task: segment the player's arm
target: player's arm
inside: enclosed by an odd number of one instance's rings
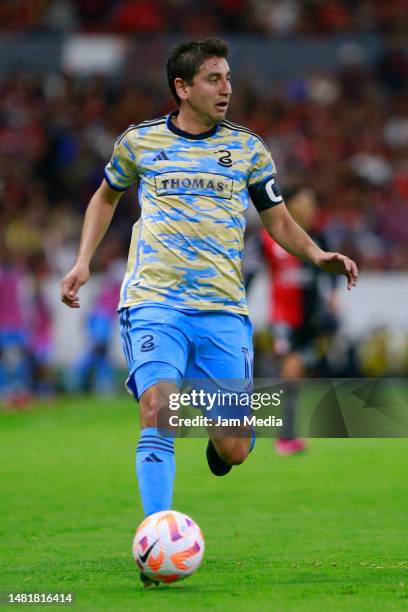
[[[357,284],[357,268],[355,263],[350,259],[342,254],[323,251],[295,221],[290,214],[285,205],[275,177],[276,169],[270,153],[264,143],[258,139],[253,143],[252,154],[252,162],[247,181],[249,194],[269,235],[281,246],[290,253],[314,264],[323,270],[333,274],[344,274],[347,279],[347,288],[350,289]]]
[[[123,192],[138,180],[138,169],[136,156],[137,146],[135,131],[130,128],[116,139],[112,156],[104,171],[105,177],[100,186],[91,199],[86,212],[82,232],[80,246],[76,263],[70,272],[66,275],[61,284],[61,301],[71,308],[79,308],[78,289],[89,280],[89,266],[92,258],[98,246],[106,232],[110,224],[117,204]]]
[[[61,283],[61,301],[71,308],[80,308],[79,299],[77,294],[80,287],[88,281],[90,275],[89,268],[91,260],[97,248],[105,234],[110,224],[117,204],[123,192],[111,188],[104,178],[102,183],[91,199],[87,208],[83,225],[79,250],[76,262],[73,267],[64,278]]]
[[[346,276],[347,280],[347,289],[350,289],[357,284],[357,280],[358,276],[357,267],[354,261],[342,254],[323,251],[311,238],[296,222],[290,214],[283,201],[279,204],[260,212],[260,217],[268,233],[280,246],[293,255],[310,262],[327,272],[334,274],[342,274]]]

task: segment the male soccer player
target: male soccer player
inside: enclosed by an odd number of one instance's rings
[[[263,229],[262,234],[263,248],[271,279],[270,311],[269,315],[274,341],[274,352],[279,362],[281,378],[289,380],[299,379],[314,371],[318,362],[317,347],[317,339],[333,331],[336,325],[335,306],[335,289],[336,277],[326,275],[323,271],[306,261],[302,261],[287,252]],[[316,196],[313,190],[302,186],[283,190],[285,202],[290,214],[301,227],[310,234],[318,245],[323,248],[327,245],[324,236],[315,232],[313,226],[317,210]],[[296,437],[295,428],[296,407],[298,402],[298,389],[296,383],[288,386],[283,407],[283,425],[282,436],[277,439],[277,449],[280,454],[287,455],[303,451],[305,447],[304,441]]]
[[[128,127],[116,140],[112,157],[105,170],[105,177],[90,202],[85,217],[78,257],[73,268],[62,281],[62,301],[72,308],[79,308],[78,290],[88,279],[91,258],[107,229],[122,192],[138,181],[141,216],[133,231],[127,270],[122,287],[119,308],[124,348],[129,366],[128,386],[140,402],[141,428],[136,464],[143,507],[146,515],[171,507],[174,472],[174,442],[157,428],[157,414],[168,405],[169,394],[177,391],[185,377],[211,380],[248,378],[252,357],[252,341],[241,271],[245,210],[252,199],[270,235],[288,251],[333,273],[346,275],[349,289],[358,282],[355,262],[340,254],[323,252],[296,223],[287,211],[276,182],[274,165],[269,151],[260,138],[249,130],[225,120],[231,96],[230,70],[227,62],[228,45],[217,38],[178,44],[170,54],[166,67],[169,86],[179,108],[167,116]],[[213,474],[222,475],[245,460],[253,444],[251,437],[217,437],[213,435],[207,447],[207,458]]]

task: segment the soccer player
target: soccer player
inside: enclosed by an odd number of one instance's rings
[[[202,378],[212,381],[249,378],[252,359],[252,330],[248,316],[241,272],[245,210],[252,200],[271,236],[288,251],[328,271],[346,276],[349,290],[358,282],[356,264],[343,254],[323,252],[296,223],[286,209],[276,181],[276,170],[269,151],[261,139],[249,130],[225,120],[231,96],[231,81],[227,44],[218,38],[178,44],[167,60],[168,84],[179,108],[167,116],[128,127],[116,140],[112,157],[105,170],[105,177],[87,207],[77,261],[62,282],[61,299],[70,308],[79,308],[78,290],[88,279],[90,261],[109,225],[122,192],[138,181],[141,216],[133,230],[127,269],[122,287],[119,308],[124,349],[129,365],[128,387],[140,402],[141,434],[137,450],[136,468],[145,515],[171,507],[175,468],[173,440],[157,428],[157,415],[168,403],[170,393],[177,392],[184,378]],[[222,437],[212,435],[207,448],[207,459],[213,474],[222,475],[245,460],[253,445],[253,437]]]
[[[335,291],[336,277],[330,276],[307,261],[302,261],[287,252],[263,229],[261,233],[265,258],[267,263],[271,281],[270,310],[269,316],[274,340],[274,352],[279,362],[280,376],[289,381],[295,381],[314,371],[318,365],[317,342],[319,338],[336,330],[336,298]],[[313,190],[301,186],[283,191],[285,202],[290,214],[301,227],[310,234],[320,247],[325,248],[326,244],[324,237],[313,229],[317,208],[316,196]],[[284,456],[304,451],[305,445],[303,440],[295,436],[295,419],[298,400],[298,385],[294,382],[288,386],[283,407],[283,420],[284,424],[282,435],[277,441],[277,451]]]

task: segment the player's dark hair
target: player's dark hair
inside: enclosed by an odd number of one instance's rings
[[[189,84],[191,84],[200,67],[206,59],[213,57],[224,58],[228,58],[229,49],[228,44],[220,38],[208,38],[201,41],[192,41],[182,42],[173,48],[168,58],[166,67],[168,82],[170,90],[178,105],[180,104],[180,99],[176,92],[174,80],[179,77]]]

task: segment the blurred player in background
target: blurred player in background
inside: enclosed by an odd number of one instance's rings
[[[319,363],[324,355],[319,354],[318,341],[335,332],[337,327],[336,277],[330,275],[306,261],[302,261],[284,250],[266,231],[262,230],[263,247],[270,277],[270,301],[269,318],[272,329],[275,355],[279,363],[280,376],[289,381],[296,381],[314,373],[325,375],[318,367]],[[317,207],[315,192],[303,186],[284,191],[284,199],[289,212],[299,225],[306,231],[322,249],[327,250],[325,237],[314,229]],[[300,452],[305,449],[305,441],[296,437],[295,426],[296,409],[298,401],[298,385],[294,382],[289,388],[283,408],[284,429],[281,436],[277,441],[277,451],[285,455]]]
[[[29,403],[31,399],[30,385],[31,381],[31,372],[29,354],[29,330],[27,324],[27,313],[31,313],[31,305],[24,285],[24,275],[17,263],[13,252],[1,244],[0,249],[0,400],[6,407],[22,407]]]
[[[29,327],[30,331],[29,338],[29,350],[31,365],[31,373],[32,389],[35,395],[46,396],[52,396],[55,390],[52,372],[52,366],[54,355],[54,339],[52,311],[47,299],[46,280],[50,269],[44,253],[40,251],[31,256],[30,266],[32,274],[32,292],[28,313]]]
[[[115,389],[115,373],[110,349],[113,335],[116,331],[117,315],[117,307],[121,283],[122,269],[121,262],[118,263],[119,245],[113,239],[108,243],[103,244],[104,248],[100,251],[98,260],[99,268],[102,277],[102,281],[95,294],[85,324],[85,333],[84,350],[75,360],[68,373],[67,380],[67,386],[69,390],[74,392],[89,391],[105,396],[113,393]]]
[[[142,432],[137,450],[136,468],[145,515],[171,508],[175,469],[173,440],[158,429],[158,415],[168,408],[170,394],[178,392],[184,378],[199,378],[217,385],[219,380],[234,379],[245,381],[251,378],[252,354],[252,329],[248,316],[241,268],[245,225],[244,213],[251,199],[260,214],[266,230],[284,249],[332,273],[346,275],[349,289],[357,283],[357,270],[353,261],[343,255],[322,251],[290,216],[277,186],[275,166],[269,151],[261,139],[249,130],[224,120],[232,96],[227,44],[218,38],[179,44],[174,48],[167,62],[168,83],[179,109],[165,117],[130,126],[116,140],[113,155],[105,170],[105,178],[91,200],[86,213],[77,263],[62,281],[61,298],[71,308],[79,308],[78,289],[88,280],[90,261],[109,225],[122,192],[138,181],[141,218],[134,228],[120,302],[120,314],[123,343],[129,367],[128,387],[140,403]],[[254,443],[253,432],[242,430],[243,437],[222,437],[212,432],[207,448],[207,461],[212,472],[220,476],[229,472],[232,466],[244,462]],[[141,576],[147,586],[151,582]]]

